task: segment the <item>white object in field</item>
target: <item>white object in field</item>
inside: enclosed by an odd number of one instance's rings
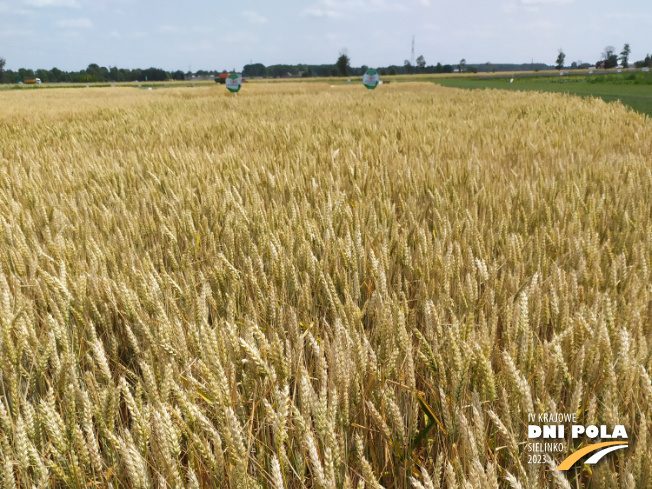
[[[240,89],[242,84],[242,80],[241,76],[235,73],[231,73],[226,79],[225,83],[228,90],[233,93],[237,93]]]
[[[152,91],[152,87],[148,87],[148,91]]]
[[[142,85],[140,84],[137,85],[139,86],[137,87],[142,88]]]
[[[379,80],[378,84],[381,85],[383,84],[383,81],[381,80]]]
[[[351,82],[351,78],[348,78],[347,81],[349,84]]]
[[[514,79],[515,78],[511,78],[510,81],[510,83],[513,83]]]
[[[651,70],[647,67],[645,67],[641,69],[643,70],[641,71],[645,72],[649,72]]]
[[[89,88],[89,85],[87,83],[86,88]]]
[[[375,89],[379,84],[379,75],[377,71],[373,69],[369,69],[364,73],[362,81],[366,88],[371,89]]]

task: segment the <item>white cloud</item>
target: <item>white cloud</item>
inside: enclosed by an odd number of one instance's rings
[[[553,21],[544,19],[536,19],[531,21],[525,22],[515,26],[515,30],[519,31],[530,32],[537,32],[540,36],[553,33],[562,29],[562,25],[558,22]]]
[[[37,35],[35,31],[12,28],[4,28],[4,26],[0,25],[0,37],[15,38],[28,38],[26,39],[32,38]]]
[[[572,3],[575,1],[573,0],[521,0],[521,3],[525,5],[533,5],[554,4],[565,4]]]
[[[91,20],[87,18],[77,18],[73,19],[64,19],[56,22],[57,27],[69,29],[89,29],[93,28],[93,24]]]
[[[30,15],[34,13],[34,10],[21,8],[20,7],[16,8],[5,2],[0,2],[0,13],[8,15]]]
[[[259,24],[264,24],[268,22],[268,19],[254,11],[248,10],[247,11],[243,11],[242,14],[249,22]]]
[[[341,40],[345,37],[338,33],[334,33],[330,32],[332,33],[326,33],[325,36],[326,39],[332,42]]]
[[[182,32],[182,29],[176,26],[172,25],[162,25],[160,26],[159,27],[159,31],[167,33],[178,33]]]
[[[148,38],[148,33],[140,31],[132,32],[120,32],[114,30],[109,33],[109,37],[116,40],[127,39],[139,39]]]
[[[303,14],[306,16],[320,18],[341,18],[343,13],[333,10],[328,10],[317,8],[310,8],[305,10],[304,10]]]
[[[215,46],[213,42],[209,41],[198,41],[200,42],[185,43],[180,45],[176,47],[176,51],[182,53],[189,53],[193,54],[200,53],[210,53],[215,51]]]
[[[244,44],[259,43],[259,38],[254,33],[245,31],[235,31],[237,32],[232,32],[225,35],[222,42],[229,44]]]
[[[638,12],[639,13],[623,12],[612,12],[603,16],[607,20],[618,20],[633,21],[648,20],[648,21],[652,19],[652,15]]]
[[[532,4],[516,3],[512,2],[510,3],[502,4],[501,8],[505,13],[510,14],[518,12],[540,12],[540,8],[537,4]]]
[[[47,7],[61,7],[78,8],[79,4],[77,0],[25,0],[26,4],[31,6],[44,8]]]
[[[306,9],[302,13],[303,16],[334,19],[339,18],[354,18],[359,15],[366,14],[396,12],[405,12],[411,9],[404,1],[390,0],[319,0],[318,3]],[[426,6],[430,6],[430,0],[416,0],[419,5]],[[415,3],[409,2],[413,7]]]

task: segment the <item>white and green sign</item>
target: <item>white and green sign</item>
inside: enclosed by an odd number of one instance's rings
[[[238,74],[232,73],[226,79],[226,85],[227,89],[231,92],[236,93],[240,90],[242,83],[242,78]]]
[[[377,71],[373,69],[368,69],[363,76],[363,84],[369,89],[374,89],[378,86],[379,82],[379,75]]]

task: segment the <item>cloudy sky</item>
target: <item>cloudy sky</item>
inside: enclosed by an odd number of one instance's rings
[[[147,0],[0,0],[0,57],[6,58],[9,70],[21,67],[79,70],[91,63],[131,68],[159,67],[167,70],[238,69],[251,61],[267,64],[286,63],[333,63],[342,49],[346,49],[353,65],[383,66],[402,63],[410,58],[411,42],[414,34],[416,56],[423,55],[428,64],[457,62],[464,57],[468,63],[531,62],[554,63],[559,47],[565,51],[567,64],[573,61],[596,62],[606,45],[614,45],[619,53],[625,43],[630,43],[634,61],[652,52],[652,6],[649,0],[345,0],[240,0],[236,1],[190,0],[174,2]]]

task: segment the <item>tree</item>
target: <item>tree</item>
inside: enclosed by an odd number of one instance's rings
[[[346,76],[349,74],[350,64],[350,58],[348,57],[346,49],[342,49],[336,63],[336,66],[341,76]]]
[[[50,78],[50,73],[48,70],[42,69],[38,69],[35,74],[42,82],[47,82],[51,81]]]
[[[409,74],[413,73],[413,67],[410,61],[410,60],[405,59],[407,60],[404,60],[404,68],[406,73]]]
[[[263,77],[267,75],[267,71],[265,65],[261,63],[256,63],[252,64],[248,64],[243,67],[243,73],[242,71],[243,76],[248,77]]]
[[[144,76],[147,81],[166,81],[169,77],[168,73],[161,69],[152,67],[142,71],[141,76]]]
[[[423,55],[420,55],[417,59],[416,61],[417,67],[421,70],[425,69],[426,63],[425,59]]]
[[[561,70],[563,69],[564,65],[565,58],[565,54],[561,48],[558,51],[558,56],[556,60],[556,69]]]
[[[34,72],[30,69],[20,68],[18,71],[19,79],[22,81],[32,79],[36,77]]]
[[[4,72],[4,68],[6,64],[6,60],[4,58],[0,57],[0,82],[1,84]]]
[[[466,68],[466,61],[464,58],[460,60],[458,67],[460,73],[464,72]]]
[[[624,46],[623,51],[621,51],[620,56],[621,54],[620,60],[621,58],[622,66],[623,68],[627,68],[629,67],[628,63],[628,59],[631,52],[630,46],[627,42]]]
[[[121,74],[116,65],[112,67],[110,67],[109,72],[109,80],[115,82],[119,81],[123,81],[120,76]]]
[[[60,82],[65,81],[64,78],[64,74],[62,71],[55,67],[54,67],[50,70],[50,74],[49,81],[52,82]]]
[[[389,71],[389,75],[392,76],[396,75],[398,74],[395,66],[391,66]]]
[[[615,68],[618,64],[618,57],[613,46],[607,46],[602,54],[604,62],[604,67],[607,69],[611,68]]]

